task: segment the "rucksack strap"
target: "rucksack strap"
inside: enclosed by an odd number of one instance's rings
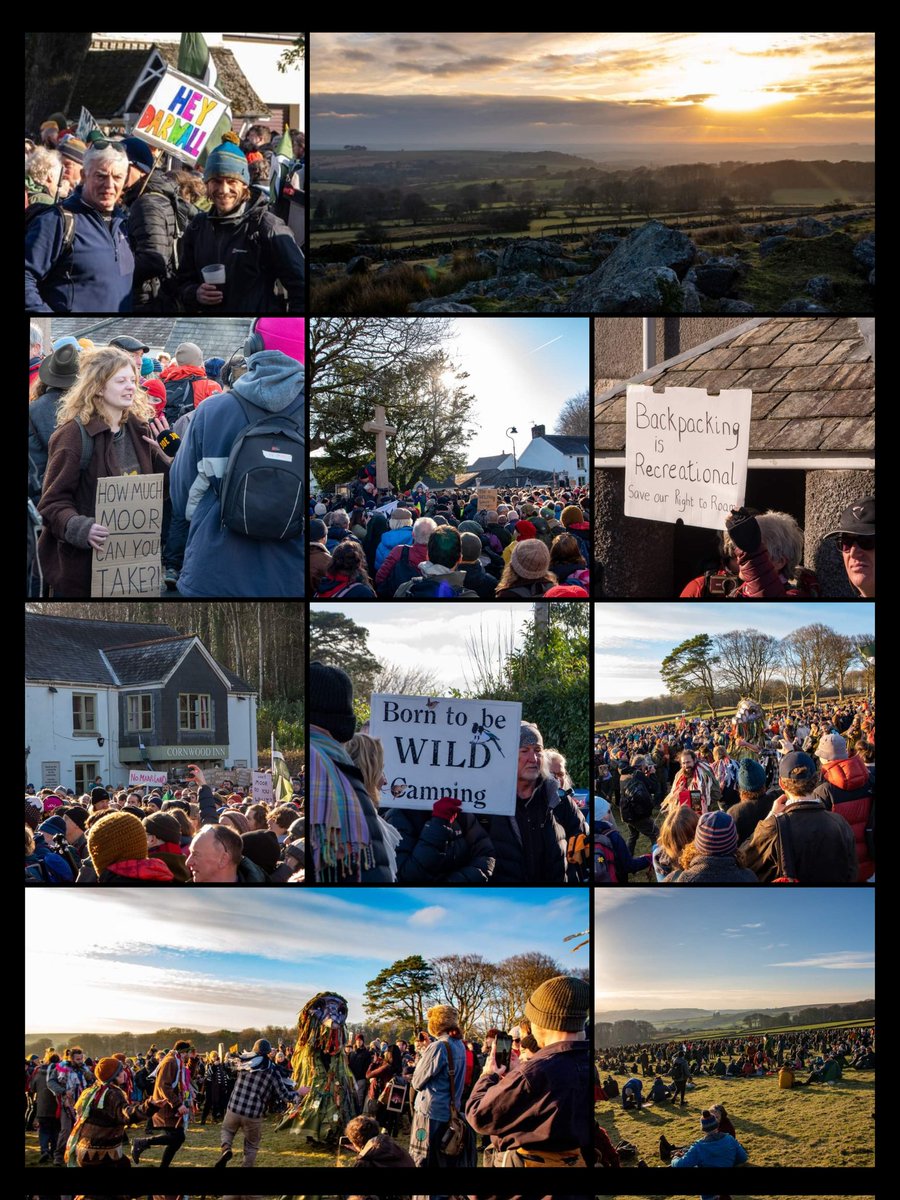
[[[796,881],[797,877],[788,817],[785,813],[775,814],[776,830],[776,845],[778,877],[784,880]]]
[[[80,474],[86,470],[92,459],[94,446],[94,439],[88,434],[86,428],[79,419],[77,423],[80,432],[81,440],[81,454],[79,466]]]

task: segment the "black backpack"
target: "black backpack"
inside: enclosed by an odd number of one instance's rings
[[[304,437],[299,423],[291,416],[264,412],[254,422],[253,414],[260,411],[235,393],[231,393],[241,406],[249,422],[235,440],[218,489],[222,524],[233,532],[258,540],[269,541],[286,541],[300,537],[303,531]]]
[[[633,775],[621,787],[620,809],[623,819],[627,824],[636,823],[650,816],[653,806],[653,801],[645,782],[641,776]]]
[[[164,414],[171,427],[182,416],[194,410],[194,394],[193,385],[197,378],[195,375],[186,378],[164,382],[166,393],[166,405]]]
[[[378,594],[383,598],[392,598],[402,583],[419,578],[419,573],[417,567],[410,564],[409,557],[411,545],[404,545],[401,549],[401,553],[383,584],[377,588]]]

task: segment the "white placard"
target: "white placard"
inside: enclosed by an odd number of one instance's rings
[[[129,770],[129,786],[145,786],[143,785],[156,786],[165,785],[168,780],[166,772],[157,772],[150,770]]]
[[[513,702],[376,694],[371,697],[370,735],[382,741],[385,759],[384,772],[387,781],[381,791],[381,808],[430,809],[436,800],[449,796],[461,799],[463,812],[484,812],[511,816],[515,814],[521,704]]]
[[[252,790],[254,802],[263,802],[269,804],[274,804],[273,776],[265,771],[252,771]]]
[[[169,67],[136,121],[132,135],[190,164],[195,165],[211,134],[228,110],[229,101],[220,92]]]
[[[647,385],[628,385],[626,403],[626,430],[625,515],[673,523],[682,518],[684,524],[722,530],[730,510],[743,504],[745,494],[750,434],[752,395],[751,389],[730,389],[711,396],[703,389],[684,387],[668,388],[660,394]]]

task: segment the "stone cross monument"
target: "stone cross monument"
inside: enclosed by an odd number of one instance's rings
[[[376,433],[376,452],[375,456],[376,470],[376,486],[379,491],[390,488],[387,460],[387,437],[396,434],[397,429],[387,425],[384,406],[375,405],[375,419],[364,424],[363,431]]]

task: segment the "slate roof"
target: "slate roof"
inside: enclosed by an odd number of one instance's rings
[[[100,40],[93,43],[83,63],[72,93],[72,110],[83,105],[100,121],[122,116],[126,100],[154,50],[171,66],[177,68],[179,48],[177,43],[147,43]],[[232,102],[232,115],[235,120],[250,118],[267,119],[271,114],[262,100],[251,86],[230,49],[214,46],[209,49],[218,71],[216,88]],[[139,91],[128,108],[135,113],[149,100],[158,80],[149,80]]]
[[[115,317],[103,318],[86,316],[78,317],[54,317],[50,320],[53,339],[63,336],[88,337],[99,345],[106,345],[114,337],[127,334],[141,340],[155,351],[164,350],[173,356],[177,346],[186,341],[199,345],[205,358],[216,357],[228,358],[235,350],[240,350],[252,324],[253,317]]]
[[[476,474],[480,471],[497,468],[502,461],[510,455],[507,453],[497,455],[480,457],[474,462],[466,468],[466,473]]]
[[[77,683],[111,685],[116,684],[99,651],[103,650],[123,687],[161,681],[178,663],[193,635],[184,635],[168,625],[84,620],[26,612],[26,679],[51,680],[62,683]],[[248,692],[254,691],[245,680],[218,664],[234,690]]]
[[[568,455],[580,455],[589,453],[588,436],[580,437],[557,435],[544,435],[533,440],[538,441],[544,441],[562,453]]]
[[[874,359],[857,317],[774,317],[737,326],[711,349],[698,348],[675,363],[661,363],[638,378],[658,392],[669,386],[700,387],[713,394],[724,389],[750,387],[753,393],[749,452],[833,452],[837,454],[873,452],[875,441]],[[614,452],[625,450],[626,380],[601,394],[595,405],[596,451]]]

